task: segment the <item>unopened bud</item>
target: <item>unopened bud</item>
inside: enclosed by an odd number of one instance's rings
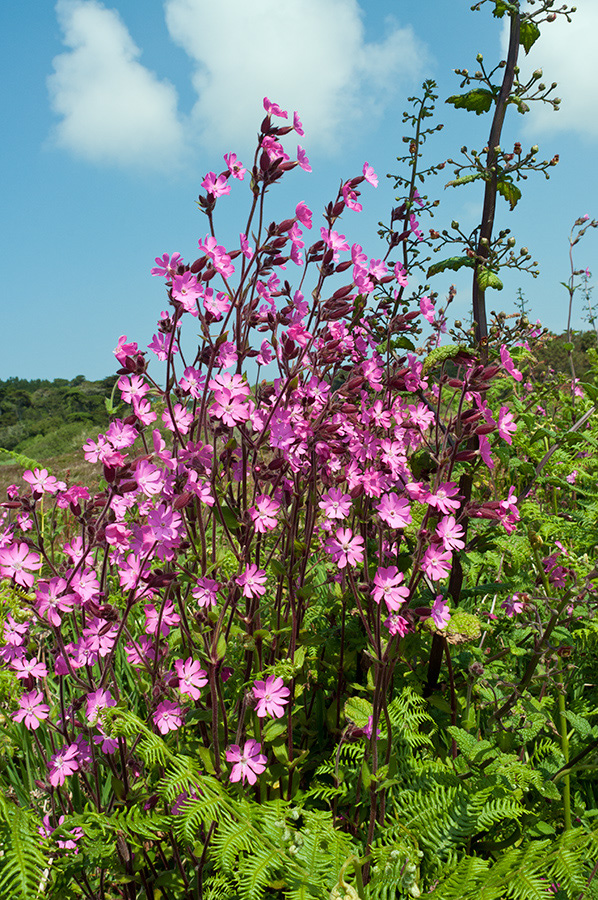
[[[533,76],[532,77],[537,80],[541,78],[542,78],[543,73],[542,69],[538,69],[533,72]]]
[[[451,228],[456,229],[460,228],[459,227],[459,223],[457,220],[453,220],[451,223]]]

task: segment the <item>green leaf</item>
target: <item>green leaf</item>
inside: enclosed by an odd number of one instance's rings
[[[221,660],[225,658],[226,653],[226,649],[227,643],[225,634],[221,634],[218,639],[216,650],[217,659]]]
[[[262,735],[264,740],[270,742],[275,740],[283,735],[287,730],[287,725],[286,721],[282,721],[275,719],[271,719],[263,729]]]
[[[503,17],[505,12],[509,11],[509,4],[503,0],[495,0],[495,8],[493,12],[494,17],[501,18]]]
[[[356,697],[352,697],[345,702],[344,709],[345,716],[348,721],[352,722],[359,727],[363,728],[367,727],[368,722],[373,712],[372,704],[364,698]]]
[[[445,186],[445,188],[449,187],[453,187],[472,182],[479,179],[484,178],[484,174],[480,172],[476,172],[471,174],[465,175],[448,182]]]
[[[524,48],[526,55],[528,54],[530,49],[540,36],[540,29],[536,23],[529,19],[522,19],[520,27],[520,43]]]
[[[509,203],[511,211],[514,209],[518,201],[521,197],[521,191],[511,180],[499,180],[497,184],[497,189],[500,195],[504,197]]]
[[[480,267],[477,274],[477,279],[480,290],[484,291],[488,288],[493,288],[497,290],[503,290],[503,283],[493,271],[485,267]]]
[[[221,511],[222,519],[225,525],[229,531],[236,531],[239,527],[239,523],[236,516],[230,508],[226,506],[221,506],[220,511]]]
[[[426,278],[429,278],[448,269],[455,271],[463,267],[474,267],[474,261],[471,257],[465,257],[451,257],[433,264],[427,271]]]
[[[494,97],[493,92],[487,89],[481,88],[475,88],[461,95],[454,95],[448,98],[446,102],[452,104],[457,108],[461,108],[474,112],[479,115],[490,110]]]
[[[197,748],[197,751],[200,758],[206,771],[210,774],[215,774],[215,769],[213,760],[212,755],[209,749],[200,744]]]
[[[282,576],[286,574],[286,570],[283,564],[279,560],[275,559],[270,559],[270,566],[275,575]]]
[[[436,348],[427,355],[424,361],[422,369],[422,374],[426,374],[432,369],[440,365],[448,359],[454,358],[460,354],[465,354],[470,357],[474,356],[468,348],[458,344],[451,344]]]
[[[584,390],[589,399],[595,404],[598,400],[598,386],[587,383],[582,382],[580,385]]]
[[[515,95],[513,95],[508,98],[507,103],[516,104],[517,110],[520,114],[524,114],[528,112],[530,108],[527,103],[522,100],[522,98]]]

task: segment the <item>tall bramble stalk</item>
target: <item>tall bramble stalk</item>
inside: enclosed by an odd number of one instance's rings
[[[496,208],[498,195],[504,197],[512,212],[521,197],[519,183],[527,178],[530,171],[542,172],[549,178],[548,170],[558,162],[558,156],[541,162],[537,160],[538,147],[534,145],[527,153],[523,153],[521,143],[516,141],[511,152],[501,148],[501,139],[508,106],[514,106],[520,114],[528,113],[530,101],[543,101],[557,109],[561,101],[551,96],[557,85],[553,83],[548,87],[542,81],[542,69],[535,70],[527,81],[520,81],[519,57],[521,46],[528,53],[540,36],[540,24],[554,22],[559,14],[569,20],[574,9],[562,6],[555,10],[555,0],[541,0],[528,4],[503,0],[482,0],[471,8],[477,12],[485,2],[492,2],[494,17],[509,19],[509,40],[507,57],[491,69],[487,69],[482,54],[477,54],[476,61],[480,68],[471,74],[467,68],[454,70],[462,79],[460,86],[469,88],[466,92],[448,97],[448,103],[479,115],[492,111],[492,120],[487,142],[481,152],[461,147],[463,161],[448,160],[454,167],[455,178],[446,185],[455,187],[478,181],[485,182],[481,221],[468,235],[461,230],[457,221],[453,221],[451,231],[431,232],[438,242],[436,251],[448,245],[460,245],[465,252],[433,264],[428,271],[428,277],[448,269],[455,270],[465,267],[473,268],[472,305],[476,344],[484,349],[488,338],[488,320],[486,306],[486,291],[490,288],[501,290],[503,286],[499,274],[501,268],[509,267],[537,274],[537,264],[525,246],[517,254],[514,249],[516,242],[510,235],[510,229],[502,229],[495,235]],[[496,77],[501,73],[500,83]]]

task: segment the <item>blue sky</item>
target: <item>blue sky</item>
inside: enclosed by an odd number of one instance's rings
[[[290,216],[301,199],[318,212],[336,192],[339,182],[360,173],[366,159],[380,175],[379,188],[363,190],[364,213],[346,213],[338,228],[375,258],[383,254],[376,223],[387,219],[395,197],[386,173],[399,171],[396,156],[403,153],[401,112],[426,77],[438,81],[437,119],[446,127],[426,145],[426,163],[458,156],[460,146],[483,148],[491,120],[454,109],[443,101],[460,87],[454,67],[476,69],[475,54],[482,51],[486,62],[499,59],[504,41],[502,24],[492,17],[489,5],[472,14],[468,0],[361,0],[229,0],[223,5],[205,0],[105,0],[4,0],[3,15],[4,139],[0,149],[4,179],[0,225],[4,260],[0,378],[104,377],[116,370],[112,351],[121,333],[145,347],[166,304],[163,283],[149,274],[155,256],[177,251],[190,261],[207,229],[195,202],[205,173],[224,169],[222,154],[233,150],[247,163],[263,113],[263,95],[301,114],[306,133],[302,141],[313,165],[312,175],[296,169],[271,194],[270,218]],[[574,23],[547,25],[525,65],[543,69],[546,82],[559,81],[560,112],[534,108],[525,118],[510,110],[503,147],[515,140],[540,146],[540,160],[559,153],[561,161],[547,182],[542,175],[531,176],[514,214],[501,202],[497,225],[512,228],[519,245],[527,245],[540,266],[540,278],[516,273],[506,278],[503,292],[488,292],[488,307],[512,312],[517,287],[524,290],[532,315],[557,332],[566,326],[567,297],[559,282],[568,280],[568,235],[574,219],[586,213],[598,219],[598,187],[594,170],[598,140],[598,0],[578,0]],[[442,229],[454,218],[473,228],[481,209],[480,185],[444,190],[452,173],[449,165],[425,190],[442,202],[433,221],[422,224]],[[248,204],[249,185],[235,181],[232,193],[218,202],[216,223],[221,243],[236,246]],[[592,230],[576,250],[576,266],[597,271],[598,234]],[[454,315],[468,318],[470,285],[459,279]],[[432,287],[444,297],[454,272],[435,277]],[[582,309],[578,299],[573,322],[583,328]]]

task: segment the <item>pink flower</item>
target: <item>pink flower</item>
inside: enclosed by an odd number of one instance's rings
[[[49,711],[49,707],[42,702],[43,696],[41,692],[37,690],[22,695],[19,701],[19,709],[11,715],[17,723],[24,722],[26,728],[30,730],[34,730],[38,728],[42,720],[48,718]]]
[[[295,208],[295,214],[301,223],[305,228],[311,228],[312,222],[311,218],[312,216],[312,212],[310,208],[302,201],[301,199]]]
[[[170,701],[165,700],[160,703],[156,709],[152,717],[162,736],[172,730],[176,730],[183,725],[183,711],[178,705]]]
[[[157,609],[154,605],[149,604],[144,607],[144,612],[146,616],[146,622],[145,629],[148,635],[155,635],[159,628],[161,634],[166,637],[169,635],[171,627],[176,627],[180,620],[180,615],[174,610],[173,601],[169,599],[164,602],[162,606]]]
[[[435,493],[427,493],[426,500],[429,505],[443,513],[449,514],[459,509],[460,503],[458,496],[458,486],[454,483],[450,482],[440,484]]]
[[[171,334],[158,333],[160,334],[153,334],[152,341],[146,346],[154,352],[160,361],[166,361],[171,348],[173,354],[178,353],[178,347],[176,341],[172,341],[172,349],[171,346]]]
[[[115,419],[110,425],[106,433],[106,437],[115,449],[123,449],[132,446],[139,434],[132,425],[123,423],[120,419]]]
[[[63,482],[58,482],[54,475],[49,475],[46,469],[35,468],[33,472],[26,470],[23,475],[23,480],[27,481],[31,486],[34,492],[55,494],[59,490],[65,490],[67,485]]]
[[[571,484],[575,484],[577,478],[578,472],[577,470],[573,470],[570,474],[566,476],[566,481]]]
[[[525,602],[521,600],[519,594],[516,593],[509,597],[501,604],[501,608],[505,610],[506,614],[510,618],[521,613],[525,607]]]
[[[400,615],[395,613],[390,616],[384,623],[389,632],[393,636],[398,635],[402,638],[410,629],[409,622]]]
[[[438,595],[436,598],[431,610],[431,617],[438,629],[442,629],[446,627],[451,617],[447,601],[443,600],[442,596]]]
[[[396,278],[398,282],[401,287],[408,287],[408,279],[403,265],[399,262],[397,262],[394,267],[394,273]]]
[[[36,608],[39,615],[47,618],[51,625],[57,627],[61,624],[62,618],[61,614],[72,610],[76,597],[71,591],[67,592],[67,583],[63,578],[53,577],[49,582],[39,581],[36,587]]]
[[[242,751],[240,745],[233,745],[226,752],[226,758],[228,762],[234,763],[230,776],[230,781],[235,782],[240,780],[244,783],[246,779],[250,785],[255,784],[258,776],[266,769],[267,757],[261,754],[261,744],[257,742],[253,739],[249,739],[245,744]]]
[[[363,208],[362,204],[357,201],[358,193],[352,189],[350,183],[348,182],[342,186],[342,191],[343,199],[347,207],[348,208],[354,211],[361,212]]]
[[[267,577],[265,572],[257,567],[254,563],[247,566],[244,572],[236,578],[236,584],[242,588],[243,596],[251,598],[263,596],[266,591],[266,586]]]
[[[205,376],[201,374],[198,370],[190,366],[188,366],[184,371],[183,375],[179,381],[179,385],[183,391],[188,392],[195,399],[200,399],[205,385]]]
[[[77,826],[70,829],[67,833],[71,836],[67,839],[56,839],[56,844],[59,848],[73,850],[77,855],[78,851],[76,842],[84,836],[84,830]],[[43,817],[43,825],[37,829],[42,837],[49,838],[58,829],[50,827],[50,818],[48,814]],[[58,820],[58,827],[60,827],[65,820],[65,816],[61,815]]]
[[[157,257],[154,259],[158,266],[151,269],[151,275],[155,276],[159,275],[171,279],[176,272],[179,264],[182,263],[182,259],[179,253],[174,253],[171,258],[165,252],[161,258]]]
[[[141,460],[138,464],[134,473],[134,477],[140,489],[147,497],[151,497],[160,493],[163,487],[164,481],[163,473],[155,466],[147,460]]]
[[[39,554],[32,552],[24,541],[19,544],[14,543],[0,549],[0,574],[9,578],[14,578],[15,582],[26,588],[32,587],[35,579],[32,572],[40,569],[42,565]]]
[[[79,769],[78,750],[76,743],[72,743],[51,757],[49,765],[49,780],[51,785],[55,787],[64,784],[66,777],[71,775]]]
[[[422,568],[426,575],[433,580],[437,580],[445,577],[450,572],[451,558],[451,552],[446,550],[440,545],[436,544],[432,544],[426,551],[422,560]]]
[[[249,509],[249,512],[257,533],[265,533],[275,528],[277,524],[276,514],[280,508],[280,503],[276,500],[266,495],[261,495],[256,498],[255,505]]]
[[[423,240],[423,234],[419,228],[419,224],[414,214],[410,214],[410,227],[412,232],[419,241]]]
[[[277,116],[283,118],[288,118],[288,112],[281,109],[281,107],[276,103],[269,100],[268,97],[264,97],[263,101],[263,105],[265,110],[268,115],[272,115]]]
[[[512,359],[506,347],[503,345],[500,349],[500,355],[502,364],[504,368],[516,381],[520,382],[522,379],[522,373],[516,368]]]
[[[235,153],[229,153],[224,155],[224,159],[232,176],[239,180],[243,180],[247,170],[238,159]]]
[[[412,520],[409,502],[405,499],[401,499],[395,494],[390,493],[383,495],[377,508],[378,514],[381,519],[392,528],[405,528]]]
[[[127,343],[127,335],[120,335],[117,346],[113,352],[118,361],[124,366],[127,357],[130,356],[135,355],[139,352],[137,342],[133,342]]]
[[[120,389],[123,402],[128,404],[132,404],[134,400],[141,400],[146,395],[150,388],[148,384],[138,375],[134,375],[129,378],[128,376],[122,376],[117,383],[118,388]]]
[[[465,544],[461,539],[464,535],[464,531],[456,522],[454,515],[441,519],[436,528],[436,534],[441,540],[445,550],[459,550],[464,548]]]
[[[117,523],[108,524],[105,529],[105,537],[108,544],[121,550],[125,550],[129,548],[132,533],[125,523]]]
[[[419,307],[420,305],[420,310],[425,319],[431,324],[434,322],[435,314],[435,309],[434,304],[429,297],[425,296],[420,299]]]
[[[177,403],[172,407],[172,414],[170,409],[166,408],[162,415],[162,420],[165,424],[166,428],[173,432],[177,431],[181,434],[188,434],[194,419],[192,412],[188,412],[181,404]]]
[[[345,235],[341,235],[335,231],[332,231],[321,226],[321,235],[322,239],[327,246],[334,251],[335,257],[334,255],[335,260],[338,260],[338,255],[339,251],[345,251],[349,249],[349,246],[346,240]]]
[[[396,566],[391,566],[387,568],[382,567],[378,568],[374,577],[374,587],[372,591],[373,599],[379,604],[383,598],[390,612],[398,610],[409,596],[409,590],[403,583],[403,573],[399,572]]]
[[[257,363],[262,366],[268,365],[272,360],[273,356],[272,352],[272,348],[268,341],[264,340],[261,345],[260,351],[256,358]]]
[[[214,392],[214,403],[210,406],[209,411],[212,416],[221,420],[226,425],[233,427],[238,424],[246,421],[250,416],[249,408],[243,397],[226,388]]]
[[[351,496],[342,492],[339,488],[331,488],[327,493],[323,495],[319,505],[329,519],[344,519],[350,512],[352,504]]]
[[[196,587],[192,591],[192,595],[197,602],[199,607],[215,606],[217,601],[217,592],[220,587],[219,583],[206,577],[197,579]]]
[[[294,115],[294,124],[293,126],[297,134],[303,137],[304,133],[303,127],[301,121],[297,112],[295,110]]]
[[[363,176],[368,183],[375,187],[379,186],[378,185],[378,178],[373,168],[366,161],[363,166]]]
[[[231,188],[225,175],[216,176],[215,172],[209,172],[201,183],[201,185],[207,192],[215,197],[226,195],[230,193]]]
[[[256,712],[259,717],[271,716],[275,718],[280,718],[284,713],[284,707],[288,702],[289,690],[284,684],[282,677],[276,677],[272,675],[267,677],[265,682],[260,680],[254,681],[253,690],[254,698],[258,701],[256,707]]]
[[[29,681],[29,679],[34,679],[46,677],[48,673],[46,666],[43,662],[38,662],[37,658],[33,657],[29,660],[23,657],[12,660],[11,667],[19,679],[25,681]]]
[[[194,701],[200,699],[200,689],[206,685],[208,681],[207,674],[201,667],[199,662],[189,657],[186,661],[180,660],[175,661],[175,668],[179,681],[179,691],[183,694],[187,694],[191,696]]]
[[[490,443],[486,435],[478,435],[479,443],[479,455],[489,469],[494,469],[495,464],[491,454],[491,448]]]
[[[298,144],[297,151],[297,160],[299,164],[302,169],[307,172],[311,172],[312,170],[309,160],[304,149]]]
[[[240,244],[243,254],[248,260],[252,259],[254,255],[254,251],[249,245],[247,237],[244,233],[240,233]]]
[[[174,299],[180,302],[184,310],[196,316],[197,316],[197,298],[202,294],[202,288],[197,279],[191,272],[186,272],[181,275],[175,275],[173,279],[172,291],[172,295]]]
[[[116,706],[116,701],[112,696],[109,690],[99,689],[87,695],[86,700],[86,716],[89,724],[93,726],[97,725],[101,710]]]
[[[499,413],[499,419],[498,426],[499,434],[510,446],[512,443],[512,439],[511,435],[516,431],[517,427],[515,423],[513,415],[506,406],[502,406]]]
[[[10,613],[9,613],[4,624],[3,631],[3,637],[5,642],[9,645],[17,647],[22,645],[30,624],[26,622],[20,623],[16,622]]]
[[[325,550],[330,554],[333,561],[337,563],[339,569],[345,568],[347,565],[354,566],[364,561],[364,541],[362,537],[358,535],[354,536],[352,530],[340,528],[336,532],[334,537],[330,537],[326,543]]]

